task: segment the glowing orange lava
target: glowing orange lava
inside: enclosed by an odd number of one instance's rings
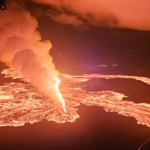
[[[127,100],[123,100],[124,97],[128,98],[124,94],[106,90],[104,91],[89,91],[82,89],[87,81],[93,78],[105,78],[109,79],[114,78],[126,78],[130,79],[139,80],[149,85],[150,85],[150,79],[145,77],[130,76],[114,75],[105,75],[95,74],[79,76],[73,76],[60,74],[61,83],[62,81],[60,88],[59,86],[60,80],[57,78],[55,78],[56,82],[55,88],[57,92],[58,96],[60,100],[63,105],[63,109],[60,109],[61,106],[55,101],[45,96],[37,91],[28,80],[22,78],[22,77],[19,73],[15,73],[13,69],[8,69],[1,72],[7,76],[4,77],[11,77],[15,79],[20,79],[27,82],[17,82],[7,83],[0,87],[0,126],[22,126],[27,123],[32,124],[44,120],[42,119],[46,119],[49,121],[54,121],[58,123],[73,122],[80,117],[77,112],[78,110],[76,107],[81,104],[88,106],[96,106],[101,107],[107,112],[115,112],[119,114],[124,116],[128,116],[132,117],[136,119],[138,124],[146,125],[146,126],[150,127],[150,104],[146,103],[135,103],[131,101]]]
[[[63,109],[66,114],[66,112],[65,103],[63,98],[59,90],[60,80],[59,78],[54,78],[56,82],[55,84],[55,88],[59,98],[63,106]]]

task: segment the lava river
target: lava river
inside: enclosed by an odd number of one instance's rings
[[[10,77],[14,79],[20,79],[20,82],[5,83],[3,86],[0,86],[0,126],[23,126],[26,122],[31,124],[44,120],[42,119],[46,119],[49,121],[54,121],[58,123],[73,122],[80,117],[77,112],[78,111],[77,106],[83,104],[89,106],[94,106],[103,107],[104,110],[108,112],[115,112],[124,116],[128,116],[136,118],[138,124],[142,124],[150,127],[150,104],[144,103],[135,103],[131,101],[127,100],[123,100],[124,97],[128,97],[123,94],[111,91],[105,90],[107,91],[90,91],[84,90],[85,82],[93,78],[104,78],[108,79],[115,78],[126,78],[131,79],[138,80],[150,85],[150,79],[145,77],[130,76],[114,75],[101,75],[97,74],[78,76],[72,76],[68,75],[60,74],[61,85],[60,86],[60,90],[64,100],[66,109],[66,112],[64,111],[60,102],[56,102],[55,100],[48,98],[38,91],[32,85],[27,79],[23,79],[21,75],[15,72],[11,69],[7,69],[2,71],[3,74],[5,74],[5,77]]]

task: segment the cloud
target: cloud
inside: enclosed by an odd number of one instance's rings
[[[29,79],[31,83],[35,86],[42,92],[46,95],[50,96],[51,97],[56,94],[55,93],[54,88],[56,82],[53,77],[58,77],[58,73],[55,69],[55,67],[53,63],[52,58],[49,54],[49,50],[51,49],[52,45],[50,41],[42,41],[41,38],[40,34],[37,30],[38,25],[37,21],[35,17],[31,16],[30,12],[26,11],[23,6],[23,5],[14,1],[9,1],[11,2],[7,3],[9,9],[5,12],[1,12],[0,19],[0,60],[5,63],[10,67],[21,73],[23,77]]]
[[[66,0],[36,0],[31,0],[40,3],[44,3],[49,5],[49,6],[53,7],[60,13],[56,14],[52,13],[52,19],[57,22],[64,24],[70,24],[75,26],[79,25],[101,26],[115,27],[122,28],[126,28],[142,30],[150,30],[150,1],[148,0],[112,0],[81,0],[72,0],[74,1]],[[75,21],[72,20],[77,20]]]
[[[77,18],[77,16],[70,15],[66,14],[61,14],[56,16],[52,16],[50,13],[49,15],[54,21],[62,24],[66,24],[76,26],[82,26],[83,24],[83,22]]]

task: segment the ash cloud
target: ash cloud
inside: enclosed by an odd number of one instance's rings
[[[33,17],[29,12],[25,10],[23,4],[21,3],[18,4],[16,1],[7,1],[8,10],[6,11],[0,11],[0,61],[6,63],[8,67],[13,68],[17,71],[22,73],[23,77],[29,79],[33,85],[37,87],[37,89],[44,93],[44,94],[52,97],[54,96],[55,98],[55,93],[54,86],[56,81],[55,81],[53,77],[57,77],[58,73],[55,69],[51,56],[49,54],[49,50],[50,50],[52,46],[50,42],[51,41],[42,41],[41,38],[40,34],[37,30],[38,24],[36,18]]]
[[[105,27],[105,26],[109,27],[126,28],[140,30],[150,30],[150,8],[150,1],[148,0],[143,1],[143,0],[113,0],[81,0],[76,0],[72,1],[68,0],[37,0],[31,0],[38,3],[42,3],[49,4],[49,6],[55,8],[59,13],[60,14],[56,14],[51,11],[47,11],[46,14],[50,14],[49,15],[53,20],[62,24],[70,24],[74,26],[94,26],[98,27],[101,26]]]

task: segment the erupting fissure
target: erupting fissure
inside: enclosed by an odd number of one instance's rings
[[[59,99],[63,106],[64,112],[66,112],[64,100],[59,90],[60,81],[58,77],[58,72],[55,68],[52,58],[49,53],[52,46],[51,42],[48,40],[43,42],[39,32],[37,31],[38,23],[35,17],[34,17],[25,9],[23,5],[20,5],[18,1],[9,1],[8,4],[9,9],[5,12],[1,12],[0,19],[1,20],[0,25],[0,61],[4,62],[8,67],[13,68],[16,72],[20,73],[22,77],[26,80],[30,81],[31,84],[40,92],[44,95],[55,100]]]
[[[105,75],[95,74],[79,76],[73,76],[60,74],[60,78],[62,83],[59,92],[59,85],[60,81],[59,78],[55,78],[55,89],[61,102],[63,105],[63,109],[59,109],[62,107],[54,100],[49,98],[38,91],[36,89],[28,80],[22,79],[22,76],[20,74],[16,73],[11,69],[7,69],[2,72],[7,77],[11,77],[15,79],[20,79],[27,82],[16,82],[8,83],[3,86],[0,86],[0,126],[22,126],[26,123],[30,123],[32,124],[36,122],[43,121],[41,120],[46,119],[49,121],[54,121],[58,123],[73,122],[80,116],[77,113],[77,105],[83,104],[89,106],[95,106],[102,107],[107,112],[115,112],[119,114],[124,116],[128,116],[132,117],[136,119],[138,124],[146,125],[146,126],[150,127],[150,104],[144,103],[135,103],[131,101],[127,100],[123,100],[124,97],[128,98],[123,94],[111,91],[91,91],[83,90],[84,84],[89,80],[93,78],[104,78],[108,79],[117,78],[122,78],[138,80],[150,85],[150,79],[145,77],[132,76],[112,75]],[[65,104],[62,96],[62,94],[65,100]]]
[[[7,76],[15,79],[19,78],[23,82],[17,82],[7,83],[0,87],[0,126],[22,126],[26,123],[33,123],[41,121],[46,118],[49,121],[54,121],[59,123],[74,122],[79,116],[76,107],[82,103],[83,104],[89,106],[94,106],[103,107],[106,112],[116,112],[121,115],[134,117],[139,124],[147,125],[150,128],[150,104],[142,103],[138,104],[127,100],[122,99],[127,96],[123,94],[111,91],[87,91],[82,89],[81,85],[85,82],[93,78],[125,78],[139,80],[150,85],[150,79],[143,77],[113,75],[94,75],[72,76],[60,74],[60,80],[58,77],[59,74],[55,67],[49,52],[52,46],[50,41],[42,41],[40,34],[37,30],[38,23],[35,17],[31,16],[30,12],[24,9],[24,5],[18,4],[18,1],[8,1],[8,10],[5,12],[1,12],[0,19],[1,20],[0,25],[0,61],[4,62],[9,67],[15,69],[8,69],[1,72]],[[57,103],[56,97],[61,101],[61,106]],[[61,86],[59,88],[61,78]]]
[[[63,107],[64,112],[66,113],[65,103],[61,93],[60,92],[59,87],[60,83],[60,79],[58,78],[53,78],[56,80],[55,87],[56,91],[61,102]]]

